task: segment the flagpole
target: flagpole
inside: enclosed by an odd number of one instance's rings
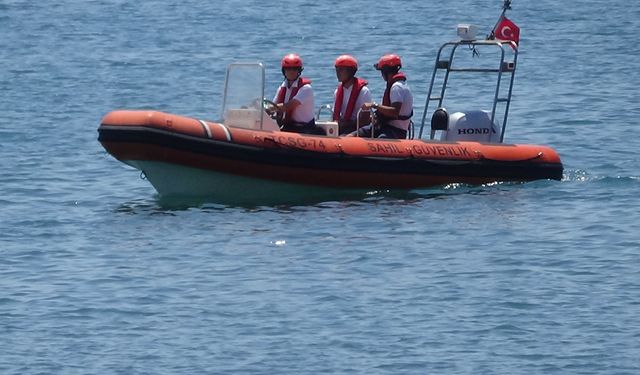
[[[503,9],[501,14],[498,20],[495,24],[491,31],[490,35],[488,35],[487,39],[490,40],[494,40],[495,38],[495,31],[497,27],[505,16],[506,12],[506,11],[511,9],[511,1],[513,0],[504,0],[503,5]]]

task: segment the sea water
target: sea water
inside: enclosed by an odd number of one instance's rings
[[[640,67],[635,49],[640,7],[636,2],[602,2],[514,1],[508,16],[521,27],[521,47],[506,142],[550,145],[559,151],[565,166],[564,180],[480,186],[448,186],[409,192],[372,192],[356,197],[275,205],[182,204],[163,201],[137,171],[114,160],[96,140],[100,118],[113,109],[151,109],[211,120],[219,119],[225,67],[235,61],[263,61],[267,69],[267,98],[280,83],[279,60],[285,53],[298,52],[305,60],[305,75],[312,79],[317,104],[330,103],[336,83],[333,59],[346,52],[360,60],[359,75],[367,80],[375,98],[381,98],[385,83],[371,66],[383,53],[398,52],[413,91],[419,120],[438,46],[454,38],[457,23],[477,24],[481,35],[488,33],[500,14],[502,1],[289,1],[67,1],[43,2],[3,0],[0,8],[0,374],[344,374],[640,374],[640,236],[639,103]]]

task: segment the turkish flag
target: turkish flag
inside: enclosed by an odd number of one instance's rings
[[[494,34],[496,39],[512,41],[519,45],[520,29],[517,25],[507,18],[503,16],[501,20],[498,24],[494,30]]]

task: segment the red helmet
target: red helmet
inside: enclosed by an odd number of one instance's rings
[[[344,67],[356,69],[358,68],[358,63],[356,59],[353,56],[349,55],[340,55],[335,61],[335,67]]]
[[[374,64],[374,68],[378,70],[382,70],[384,68],[401,68],[401,61],[400,56],[399,56],[395,54],[387,54],[389,55],[385,55],[380,58],[377,64]]]
[[[284,56],[281,62],[281,66],[283,69],[286,68],[302,68],[303,66],[303,62],[300,56],[296,54],[291,53]]]

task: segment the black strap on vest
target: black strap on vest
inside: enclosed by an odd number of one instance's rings
[[[395,118],[389,117],[379,113],[376,115],[384,122],[386,122],[394,120],[407,120],[411,119],[414,114],[413,109],[409,116],[399,116]]]
[[[407,120],[411,119],[414,113],[412,109],[412,113],[411,111],[410,115],[406,116],[398,116],[398,119],[401,120]]]

